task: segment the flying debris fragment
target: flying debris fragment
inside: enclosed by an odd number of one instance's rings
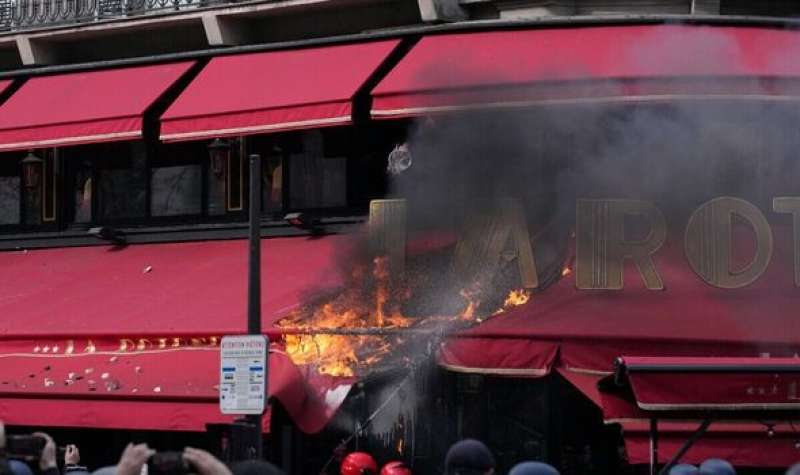
[[[407,145],[404,143],[396,146],[390,153],[388,157],[387,172],[391,175],[399,175],[411,167],[412,163],[412,157]]]

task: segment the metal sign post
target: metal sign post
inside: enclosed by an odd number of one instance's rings
[[[237,420],[234,426],[239,430],[231,430],[231,443],[234,447],[235,459],[250,458],[261,459],[263,454],[262,415],[267,406],[268,392],[268,369],[269,339],[261,333],[261,278],[260,273],[261,259],[260,255],[261,191],[261,160],[259,155],[254,154],[249,156],[250,186],[249,216],[248,291],[247,335],[226,336],[222,339],[220,357],[220,409],[223,414],[246,415],[246,419]]]

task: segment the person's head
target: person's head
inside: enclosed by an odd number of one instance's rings
[[[559,472],[553,467],[545,463],[532,461],[528,461],[517,464],[513,467],[509,473],[509,475],[559,475]]]
[[[343,459],[340,468],[340,475],[376,475],[378,471],[377,463],[371,455],[365,452],[352,452]]]
[[[448,475],[477,475],[490,474],[494,473],[495,463],[494,457],[486,445],[479,441],[474,439],[465,439],[452,445],[448,451],[445,460],[445,473]]]
[[[725,460],[716,458],[712,458],[704,461],[699,468],[701,474],[706,475],[736,475],[736,471],[732,464]]]
[[[231,472],[235,475],[285,475],[284,471],[272,464],[268,462],[260,460],[248,460],[235,463],[231,468]]]
[[[411,471],[403,462],[399,461],[391,461],[384,465],[380,472],[380,475],[412,475]]]
[[[677,464],[672,467],[669,472],[669,475],[699,475],[699,470],[696,466],[688,464]]]
[[[797,463],[788,468],[786,475],[800,475],[800,463]]]

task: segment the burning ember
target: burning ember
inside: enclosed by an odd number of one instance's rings
[[[320,304],[295,311],[279,322],[278,326],[285,331],[284,338],[287,353],[295,364],[311,366],[321,374],[350,377],[362,374],[378,363],[383,362],[397,349],[412,340],[402,333],[404,329],[418,330],[424,333],[427,328],[431,335],[442,325],[456,325],[480,321],[486,316],[501,313],[507,309],[527,303],[531,297],[530,291],[523,289],[512,290],[502,302],[502,306],[494,312],[487,312],[480,306],[487,296],[479,281],[458,291],[464,303],[462,310],[449,316],[410,317],[403,314],[403,306],[412,296],[412,289],[401,281],[392,279],[387,258],[379,257],[373,260],[371,269],[362,266],[355,269],[344,291]]]
[[[503,309],[507,309],[516,306],[522,305],[528,302],[531,296],[530,291],[523,289],[519,289],[517,290],[512,290],[509,294],[505,300],[503,305]]]

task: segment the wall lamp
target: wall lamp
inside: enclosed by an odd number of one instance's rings
[[[88,234],[105,241],[109,241],[117,245],[122,245],[126,244],[125,234],[120,230],[106,226],[94,227],[89,229]]]
[[[286,214],[284,220],[289,224],[296,228],[310,232],[313,234],[322,234],[324,230],[319,220],[305,213],[297,212]]]

